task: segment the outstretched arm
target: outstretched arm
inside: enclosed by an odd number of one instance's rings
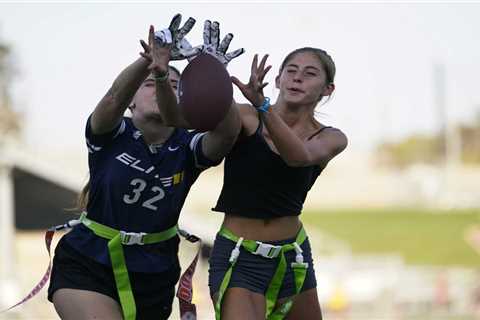
[[[241,124],[238,111],[233,102],[232,105],[224,118],[217,126],[214,130],[208,131],[203,140],[202,141],[202,147],[206,157],[213,161],[219,161],[224,158],[227,153],[231,150],[236,140],[241,128]]]
[[[168,65],[170,59],[177,60],[192,58],[200,52],[201,48],[197,47],[193,48],[184,37],[193,27],[196,20],[190,17],[180,29],[182,15],[178,14],[173,17],[168,28],[156,32],[151,26],[149,36],[149,46],[144,45],[145,50],[148,51],[152,59],[152,68],[156,82],[156,96],[159,107],[160,114],[165,125],[174,127],[191,128],[190,124],[185,119],[178,105],[177,97],[171,88],[168,79],[169,70]]]
[[[226,116],[217,126],[214,130],[208,132],[202,141],[202,145],[205,155],[210,159],[214,161],[219,161],[231,150],[236,140],[241,128],[241,124],[239,111],[233,99],[232,103]],[[203,51],[213,56],[223,64],[226,68],[229,62],[233,59],[244,53],[244,49],[242,48],[226,53],[234,34],[228,33],[220,43],[220,36],[219,23],[215,21],[212,24],[208,19],[204,24],[204,28],[203,39],[204,37]]]
[[[158,108],[164,124],[168,126],[183,127],[188,129],[188,125],[184,119],[179,109],[176,96],[170,84],[169,77],[169,68],[168,64],[171,56],[172,41],[164,41],[155,36],[155,31],[152,25],[150,26],[149,35],[149,44],[142,43],[147,54],[151,57],[152,61],[150,68],[153,72],[156,86],[155,85],[155,90]],[[171,28],[175,20],[175,25],[181,21],[177,21],[180,15],[176,15],[172,21],[170,28]],[[166,29],[161,31],[174,33],[169,29]]]
[[[120,73],[114,81],[111,87],[97,105],[91,117],[90,121],[91,129],[93,134],[100,134],[108,132],[114,129],[120,122],[124,113],[138,88],[148,75],[149,73],[148,67],[150,63],[147,59],[141,57],[126,68]]]

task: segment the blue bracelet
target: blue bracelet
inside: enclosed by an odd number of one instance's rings
[[[265,98],[265,99],[263,103],[260,107],[257,108],[257,110],[263,113],[268,111],[270,107],[270,98],[266,97]]]

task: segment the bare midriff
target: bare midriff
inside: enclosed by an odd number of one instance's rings
[[[290,239],[295,237],[300,229],[302,224],[301,223],[298,216],[290,216],[268,219],[256,219],[243,217],[236,215],[226,214],[223,222],[223,226],[232,231],[235,235],[247,239],[267,242],[268,241],[274,241]]]

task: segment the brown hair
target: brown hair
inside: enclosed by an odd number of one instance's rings
[[[88,180],[84,187],[82,189],[80,193],[77,198],[76,207],[78,210],[82,210],[83,211],[87,209],[89,195],[90,189],[90,180]]]
[[[304,47],[295,50],[289,53],[283,61],[280,68],[279,73],[281,73],[287,64],[293,57],[299,53],[303,53],[306,52],[314,54],[318,59],[322,65],[326,74],[327,84],[330,84],[334,82],[335,75],[336,71],[335,63],[331,57],[327,52],[323,50],[318,48],[308,47]]]

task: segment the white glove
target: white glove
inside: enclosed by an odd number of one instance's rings
[[[199,54],[202,50],[202,46],[192,47],[188,41],[184,38],[187,33],[192,29],[195,23],[195,19],[190,17],[185,23],[182,28],[179,29],[182,17],[181,14],[176,14],[173,18],[170,24],[169,28],[158,31],[155,32],[155,39],[163,44],[171,44],[171,53],[170,60],[181,60],[185,59],[190,58]]]
[[[204,43],[202,47],[202,52],[208,53],[216,58],[226,67],[231,60],[237,57],[246,51],[242,48],[241,48],[229,53],[226,53],[231,41],[233,38],[233,34],[229,33],[225,36],[221,43],[219,45],[219,23],[215,21],[212,24],[210,20],[206,20],[204,24],[204,28],[203,37]]]

